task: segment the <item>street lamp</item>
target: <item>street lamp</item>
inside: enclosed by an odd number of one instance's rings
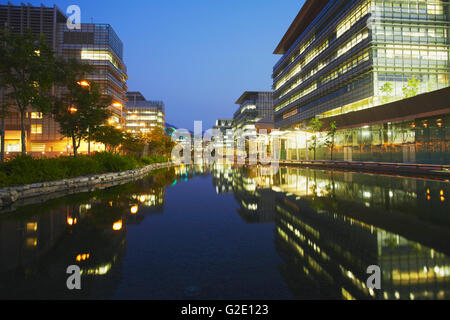
[[[82,87],[90,87],[90,83],[86,80],[81,80],[76,83]]]
[[[73,114],[79,111],[78,110],[76,107],[69,107],[69,109],[68,109],[71,114]]]

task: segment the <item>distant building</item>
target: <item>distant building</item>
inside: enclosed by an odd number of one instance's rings
[[[6,28],[15,33],[22,33],[29,29],[34,33],[43,35],[57,55],[69,58],[74,58],[94,66],[94,71],[85,78],[89,81],[98,84],[102,93],[112,97],[113,101],[109,108],[112,112],[112,116],[109,120],[110,124],[121,126],[124,121],[124,107],[126,99],[127,85],[127,70],[123,60],[123,44],[109,24],[89,24],[83,23],[80,30],[69,30],[66,25],[67,17],[56,5],[52,7],[24,5],[13,5],[9,3],[0,7],[0,28]],[[59,133],[59,126],[51,117],[45,116],[30,109],[25,120],[27,152],[32,153],[58,154],[71,152],[71,144],[68,139],[64,139]],[[6,129],[5,144],[7,153],[21,152],[20,118],[18,113],[13,108],[6,119]],[[82,143],[79,152],[87,152],[87,143]],[[58,90],[57,95],[62,94]]]
[[[128,92],[127,95],[128,102],[126,104],[126,108],[127,110],[125,127],[126,131],[133,133],[147,133],[156,128],[165,129],[165,104],[161,101],[149,101],[139,92]]]
[[[233,119],[218,119],[216,122],[216,126],[213,127],[213,129],[218,130],[221,134],[223,140],[223,144],[224,148],[231,147],[233,146],[234,138],[233,123]]]
[[[256,129],[255,124],[259,121],[266,118],[273,119],[273,103],[272,92],[252,92],[248,91],[243,93],[241,97],[234,103],[240,106],[235,113],[233,119],[233,126],[234,130],[242,130],[249,135],[256,134]]]

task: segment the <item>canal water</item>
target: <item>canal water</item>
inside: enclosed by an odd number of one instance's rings
[[[281,168],[277,171],[262,167],[236,167],[216,165],[211,168],[198,166],[163,169],[138,182],[95,192],[69,196],[37,205],[31,205],[0,215],[0,299],[413,299],[450,299],[450,182],[348,172],[316,170],[304,168]],[[71,264],[81,267],[81,290],[68,291],[66,270]],[[367,288],[367,268],[373,265],[379,266],[382,273],[380,291]]]

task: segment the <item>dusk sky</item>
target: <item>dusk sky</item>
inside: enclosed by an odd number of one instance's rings
[[[78,4],[82,11],[82,22],[107,23],[111,25],[124,43],[125,60],[129,76],[128,87],[130,91],[141,91],[148,100],[163,100],[166,104],[167,122],[181,128],[193,129],[194,120],[202,120],[205,130],[213,126],[217,118],[231,118],[237,107],[234,103],[244,91],[270,91],[272,85],[271,76],[272,68],[280,56],[271,54],[303,4],[303,0],[172,0],[135,0],[129,1],[77,0],[45,1],[25,1],[35,5],[52,6],[56,4],[64,13],[69,5]],[[14,4],[20,4],[20,1],[10,1]]]

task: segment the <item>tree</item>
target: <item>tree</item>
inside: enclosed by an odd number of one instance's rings
[[[92,139],[97,142],[104,144],[107,151],[112,152],[116,152],[117,148],[123,143],[124,139],[124,134],[121,130],[109,125],[99,126],[96,130],[92,132]]]
[[[316,152],[318,145],[319,144],[317,135],[321,130],[323,126],[323,123],[319,120],[321,119],[313,118],[310,122],[310,128],[313,133],[313,135],[311,139],[312,141],[311,145],[309,149],[314,151],[314,160],[316,160]]]
[[[393,88],[392,83],[388,82],[386,82],[380,89],[380,90],[383,94],[383,102],[386,103],[388,102],[390,97],[391,97],[393,92]]]
[[[415,77],[416,76],[412,76],[411,79],[408,79],[402,90],[405,98],[408,98],[416,96],[418,94],[421,82],[421,80],[420,79]]]
[[[130,133],[124,133],[124,137],[121,148],[124,152],[128,153],[141,154],[146,146],[146,142],[141,136],[137,136]]]
[[[330,126],[327,132],[327,137],[326,144],[330,151],[331,156],[331,160],[333,160],[333,153],[335,146],[335,138],[337,130],[336,122],[334,121],[330,123]]]
[[[166,135],[163,129],[159,128],[154,128],[148,133],[144,135],[144,138],[147,142],[149,146],[149,151],[154,154],[165,155],[165,156],[170,155],[175,144],[170,137]]]
[[[5,97],[13,102],[20,116],[21,128],[22,155],[26,153],[26,131],[25,124],[26,112],[30,107],[34,110],[46,114],[50,109],[52,98],[51,89],[55,79],[54,67],[55,63],[55,55],[43,36],[35,37],[30,30],[22,34],[11,33],[3,29],[0,33],[0,85],[6,92]]]
[[[73,154],[76,158],[82,140],[86,140],[94,128],[104,123],[111,113],[107,109],[111,102],[111,98],[102,96],[96,84],[91,84],[89,88],[78,85],[78,81],[68,83],[67,87],[68,91],[54,104],[53,112],[55,120],[60,124],[59,132],[64,136],[71,138],[73,149]]]

